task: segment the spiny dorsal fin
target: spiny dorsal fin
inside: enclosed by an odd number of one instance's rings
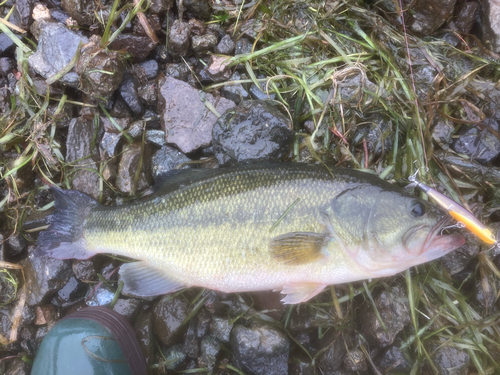
[[[278,261],[288,265],[296,265],[305,264],[316,260],[327,255],[322,252],[322,250],[329,237],[325,234],[310,232],[293,232],[284,234],[271,239],[269,246],[271,252]]]

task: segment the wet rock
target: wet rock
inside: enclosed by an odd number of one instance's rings
[[[465,232],[461,234],[465,236],[466,240],[463,246],[453,252],[446,255],[439,260],[442,265],[446,268],[450,275],[454,275],[464,270],[471,260],[480,252],[481,246],[478,242],[476,237],[470,233]]]
[[[111,132],[105,132],[103,136],[99,145],[100,155],[101,155],[101,159],[106,160],[110,159],[115,156],[119,142],[121,139],[122,135],[117,133]]]
[[[184,321],[192,308],[186,300],[181,297],[171,298],[173,297],[165,297],[158,301],[153,308],[153,324],[155,333],[166,346],[172,345],[173,338],[178,334],[181,329],[181,325]]]
[[[31,369],[28,363],[22,360],[22,358],[16,358],[11,361],[10,362],[6,371],[3,375],[29,375],[31,371]]]
[[[76,278],[77,279],[83,282],[93,281],[97,279],[97,273],[95,269],[94,264],[92,260],[73,260],[72,267],[73,272]]]
[[[326,374],[334,371],[338,369],[342,365],[345,354],[347,353],[346,346],[342,337],[341,336],[334,339],[329,345],[326,351],[321,354],[318,359],[318,365],[321,371]]]
[[[165,76],[170,77],[183,81],[187,81],[188,76],[190,73],[189,67],[184,64],[171,63],[166,65]]]
[[[189,162],[191,160],[179,151],[169,146],[165,145],[153,155],[152,162],[152,170],[153,178],[156,179],[160,176],[171,170],[178,168],[181,164]],[[188,166],[184,166],[183,168],[188,168]]]
[[[148,168],[146,164],[147,157],[147,153],[143,154],[142,146],[138,143],[134,143],[128,145],[122,153],[118,169],[118,175],[116,181],[116,186],[122,193],[132,195],[137,191],[139,191],[149,186],[150,182],[150,177],[147,172]],[[141,167],[138,178],[135,177]]]
[[[76,73],[80,75],[80,84],[79,89],[88,94],[95,99],[101,97],[108,98],[118,88],[122,80],[124,67],[123,65],[122,56],[119,52],[110,51],[99,46],[100,39],[96,37],[92,37],[90,42],[81,48],[81,54],[75,69]]]
[[[227,57],[223,56],[218,56],[212,55],[210,59],[209,65],[205,69],[205,71],[210,78],[215,82],[220,82],[228,80],[231,77],[232,73],[227,61]]]
[[[246,91],[241,83],[232,83],[230,84],[225,84],[221,89],[221,95],[227,99],[239,104],[241,101],[249,99],[249,93]],[[236,72],[231,76],[230,81],[239,81],[241,78],[240,73]]]
[[[353,108],[361,104],[361,106],[366,106],[372,104],[375,100],[374,96],[366,94],[363,90],[367,90],[376,94],[380,97],[386,97],[386,91],[380,88],[372,82],[367,79],[361,74],[356,74],[346,77],[343,81],[338,83],[338,88],[340,91],[340,96],[343,101],[347,101]]]
[[[488,0],[481,2],[480,13],[481,22],[479,22],[481,29],[483,42],[496,53],[500,53],[500,5],[497,1],[493,0]]]
[[[412,367],[406,355],[400,350],[398,346],[390,346],[385,352],[377,361],[378,369],[385,373],[410,373]]]
[[[146,130],[145,138],[146,142],[148,142],[160,147],[165,145],[166,144],[165,137],[165,132],[161,130],[152,129],[150,130]]]
[[[13,235],[8,238],[5,245],[5,255],[10,258],[13,258],[21,254],[25,249],[27,245],[27,241],[26,240],[22,234],[16,234],[18,235]]]
[[[455,10],[456,16],[449,23],[449,27],[463,34],[468,34],[471,30],[476,18],[479,8],[479,3],[474,1],[469,2],[465,2],[457,6]]]
[[[146,312],[139,315],[135,321],[133,327],[142,352],[146,358],[146,362],[149,363],[152,358],[154,354],[153,339],[153,316],[151,312]]]
[[[27,258],[20,263],[24,268],[24,272],[26,280],[26,284],[27,296],[26,303],[30,306],[36,305],[45,302],[55,293],[65,286],[72,274],[71,267],[71,261],[67,260],[61,260],[50,258],[35,250],[34,246],[29,249],[30,252]]]
[[[61,9],[57,9],[51,8],[50,10],[49,8],[49,13],[52,19],[53,19],[59,22],[59,23],[66,24],[67,20],[71,17],[68,13]]]
[[[206,336],[201,340],[200,347],[201,357],[198,362],[199,366],[208,368],[210,372],[214,369],[217,358],[221,348],[221,344],[214,337],[210,336]]]
[[[99,177],[97,173],[98,169],[97,164],[98,160],[97,156],[98,152],[97,148],[93,145],[96,130],[93,123],[93,119],[89,119],[82,117],[71,119],[68,131],[67,142],[66,162],[74,165],[77,170],[79,165],[81,168],[74,173],[71,183],[72,189],[80,191],[95,199],[99,198]]]
[[[148,9],[151,13],[156,14],[162,14],[166,13],[170,10],[174,3],[174,0],[152,0],[151,3],[150,7]]]
[[[215,48],[215,52],[219,54],[228,55],[232,55],[235,50],[235,44],[230,36],[231,35],[225,35],[220,41],[216,47]]]
[[[11,22],[20,27],[24,29],[29,29],[30,24],[33,20],[32,17],[32,13],[34,6],[35,2],[31,0],[17,0],[14,7],[14,11],[11,17]]]
[[[113,310],[117,312],[121,315],[125,317],[129,322],[132,321],[138,311],[139,308],[142,301],[138,299],[132,298],[127,299],[119,298],[114,306],[113,305]]]
[[[435,126],[432,131],[432,137],[435,142],[444,150],[448,150],[451,142],[451,137],[454,130],[454,127],[447,122],[443,121],[439,121]]]
[[[190,42],[190,28],[189,24],[176,19],[170,29],[168,37],[169,39],[168,43],[172,53],[176,55],[185,56],[189,50]]]
[[[160,67],[157,61],[155,60],[148,60],[134,66],[135,71],[140,69],[142,71],[142,75],[148,80],[155,79],[158,75],[160,71]]]
[[[71,277],[66,285],[58,291],[56,301],[58,306],[66,307],[72,305],[77,302],[79,298],[83,297],[85,294],[87,289],[87,285],[83,283],[78,281],[75,277]]]
[[[452,347],[446,346],[436,349],[439,345],[439,343],[435,343],[430,347],[433,349],[428,352],[431,354],[431,358],[440,375],[467,375],[470,361],[469,354],[464,350]]]
[[[40,26],[40,35],[36,53],[29,56],[29,67],[45,78],[49,78],[68,65],[73,58],[80,42],[87,44],[89,39],[75,32],[68,29],[62,24],[54,22],[44,22]],[[73,70],[61,77],[57,82],[77,88],[79,82],[79,76]]]
[[[144,108],[141,102],[140,97],[137,90],[138,88],[138,83],[136,79],[128,75],[124,77],[120,87],[119,91],[122,98],[127,105],[130,109],[135,115],[140,116],[144,112]]]
[[[217,37],[211,34],[206,34],[198,36],[194,35],[191,38],[191,43],[193,51],[197,53],[206,53],[209,51],[213,50],[217,44]]]
[[[210,328],[210,332],[213,336],[219,340],[224,343],[229,343],[230,338],[230,334],[234,324],[230,324],[228,319],[226,318],[213,317],[211,323]]]
[[[412,14],[407,21],[407,27],[413,32],[419,35],[430,35],[452,16],[456,1],[457,0],[419,0],[412,7]]]
[[[188,22],[189,25],[191,30],[191,34],[195,36],[199,36],[203,35],[207,33],[207,29],[203,23],[203,22],[197,19],[191,18]]]
[[[134,60],[134,62],[138,63],[146,59],[156,46],[154,42],[153,43],[149,37],[143,35],[131,34],[120,34],[107,48],[118,51],[125,50],[131,55]]]
[[[61,0],[61,7],[80,25],[89,25],[93,23],[94,17],[94,2],[91,0]]]
[[[366,338],[370,341],[381,347],[385,347],[393,343],[396,336],[410,321],[408,300],[406,296],[406,287],[395,283],[390,289],[382,291],[375,299],[375,304],[382,319],[387,329],[386,333],[372,307],[368,309],[362,320],[361,324]]]
[[[196,18],[208,20],[211,14],[211,8],[209,0],[183,0],[183,6]]]
[[[455,152],[467,155],[472,159],[482,164],[486,164],[494,160],[500,153],[500,142],[497,137],[487,130],[481,130],[475,127],[474,127],[467,130],[455,140],[451,147]],[[492,119],[484,120],[494,131],[498,131],[498,123]]]
[[[1,33],[0,36],[0,56],[10,56],[14,50],[16,46],[16,45],[5,33]]]
[[[150,83],[145,83],[145,84],[138,87],[137,92],[139,97],[142,101],[144,103],[149,106],[153,106],[156,105],[157,99],[157,91],[156,84],[153,82],[148,82]]]
[[[249,39],[245,38],[241,38],[236,42],[235,49],[235,54],[237,55],[242,54],[246,54],[251,53],[253,44]]]
[[[12,73],[16,66],[15,61],[12,59],[7,57],[4,57],[0,58],[0,77],[5,77],[10,73]],[[0,35],[4,35],[5,34],[0,34]],[[0,53],[1,55],[1,50]]]
[[[143,135],[145,128],[145,123],[143,120],[139,120],[130,125],[130,126],[127,132],[134,140],[142,140]]]
[[[343,365],[344,363],[344,368],[348,371],[368,371],[368,362],[364,354],[360,349],[357,348],[352,350],[348,351],[344,358]]]
[[[392,138],[394,133],[393,130],[392,123],[383,119],[381,116],[376,115],[367,119],[368,124],[357,126],[353,139],[353,143],[357,145],[363,144],[363,141],[366,141],[369,157],[369,161],[375,160],[385,153],[392,151],[393,140]]]
[[[213,145],[215,155],[220,165],[234,165],[239,163],[263,161],[278,161],[288,154],[293,137],[290,120],[280,112],[276,106],[270,101],[253,101],[251,102],[243,102],[235,108],[224,113],[218,120],[213,129]]]
[[[265,82],[261,82],[258,87],[255,83],[252,83],[249,89],[249,92],[253,99],[258,100],[275,99],[276,95],[272,93],[268,95],[268,94],[266,90],[266,84]],[[261,75],[257,78],[265,78],[265,77]]]
[[[166,134],[166,139],[167,143],[175,144],[182,152],[187,153],[192,152],[201,147],[205,147],[209,146],[212,140],[212,129],[218,118],[205,106],[205,101],[210,102],[220,115],[234,106],[233,102],[223,98],[216,99],[213,95],[195,89],[186,83],[170,77],[168,77],[158,84],[159,111],[162,115],[161,121],[162,127]]]
[[[110,115],[115,118],[127,118],[132,116],[132,114],[130,110],[124,101],[121,97],[122,96],[118,96],[115,100],[112,107],[111,111],[109,111]]]
[[[96,290],[94,292],[94,288],[90,288],[86,295],[86,306],[109,306],[113,299],[115,293],[112,292],[105,287],[101,286]]]
[[[183,346],[183,351],[189,358],[196,359],[198,358],[200,350],[199,345],[197,334],[196,323],[195,319],[192,319],[189,323],[188,329],[187,329]]]
[[[164,351],[165,360],[167,369],[173,370],[177,368],[183,363],[186,358],[186,354],[183,351],[182,345],[177,344],[179,345],[174,345],[170,347]]]
[[[334,319],[332,318],[335,314],[333,307],[329,309],[321,310],[312,308],[307,305],[298,305],[293,311],[291,315],[290,328],[294,332],[298,332],[312,328],[322,327],[326,328],[334,325]]]
[[[283,333],[274,327],[261,324],[254,323],[249,328],[242,325],[235,325],[231,333],[231,348],[236,366],[245,372],[249,372],[258,375],[263,374],[267,375],[288,374],[288,362],[290,345],[288,337]]]
[[[289,374],[292,375],[314,375],[315,373],[315,365],[310,362],[304,361],[296,357],[295,357],[289,365]]]
[[[251,292],[247,293],[246,298],[248,298],[248,304],[252,306],[255,310],[259,311],[266,310],[270,310],[265,314],[279,321],[283,316],[286,310],[286,306],[280,301],[283,299],[283,295],[279,292],[269,291],[261,291],[257,292]]]
[[[42,96],[46,95],[47,91],[47,88],[49,88],[49,92],[51,96],[58,97],[62,96],[63,92],[64,94],[64,89],[58,85],[57,84],[47,85],[46,80],[40,77],[39,79],[38,77],[32,80],[36,91],[38,95],[42,95]]]

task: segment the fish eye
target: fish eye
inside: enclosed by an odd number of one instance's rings
[[[425,207],[421,202],[417,201],[413,201],[410,207],[410,213],[415,217],[420,217],[424,215],[426,210],[425,211]]]

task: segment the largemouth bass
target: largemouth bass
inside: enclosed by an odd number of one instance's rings
[[[327,170],[326,166],[282,163],[275,165],[226,168],[211,170],[175,170],[166,175],[166,183],[150,198],[119,206],[102,206],[87,196],[76,191],[54,189],[56,209],[52,223],[47,231],[41,233],[38,243],[40,249],[51,257],[85,259],[99,253],[110,253],[135,258],[137,262],[124,264],[119,271],[126,291],[141,296],[152,296],[173,292],[193,285],[226,292],[279,290],[284,294],[283,303],[300,303],[314,297],[328,285],[393,275],[413,266],[438,258],[459,247],[465,242],[460,234],[440,235],[441,229],[449,220],[448,214],[440,208],[410,195],[373,175],[353,170],[333,168]]]

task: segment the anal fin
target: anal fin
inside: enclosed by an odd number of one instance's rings
[[[121,266],[119,273],[124,283],[123,293],[128,294],[132,294],[139,297],[150,297],[175,292],[185,288],[186,286],[173,278],[163,271],[150,265],[143,261],[128,263]]]
[[[312,298],[321,292],[327,285],[309,282],[310,283],[297,283],[285,284],[281,292],[281,293],[286,295],[281,301],[285,304],[295,304],[305,302]]]

